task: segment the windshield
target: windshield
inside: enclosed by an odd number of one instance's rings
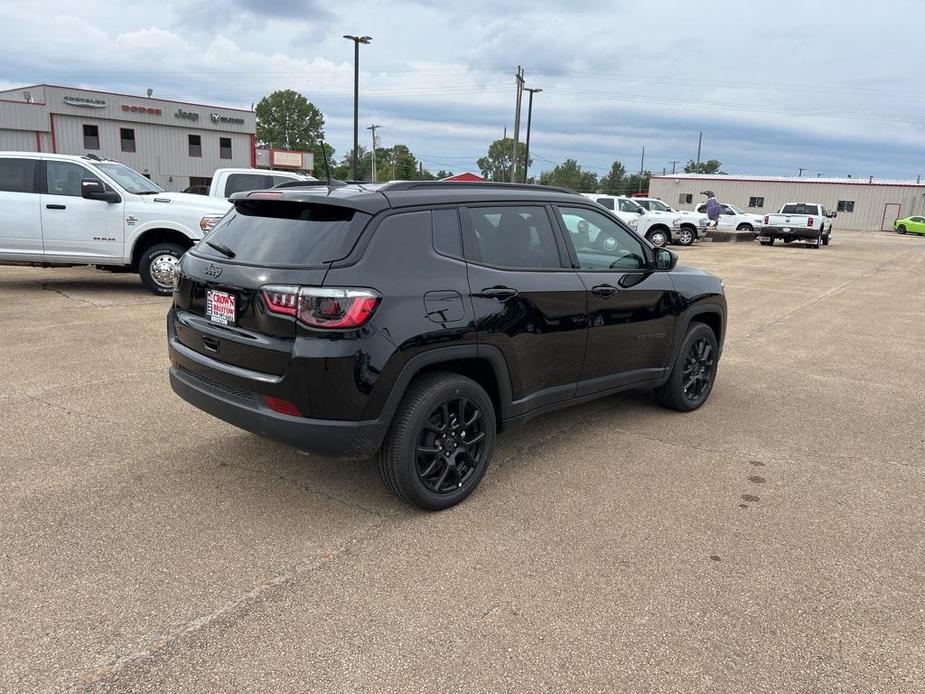
[[[113,162],[104,162],[95,164],[96,167],[115,180],[126,192],[136,194],[152,194],[164,192],[162,188],[137,172],[124,165]]]

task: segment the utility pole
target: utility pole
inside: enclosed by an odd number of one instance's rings
[[[802,174],[805,169],[806,168],[799,168],[798,177],[802,177]]]
[[[377,167],[376,160],[377,138],[376,129],[383,127],[380,125],[372,124],[366,129],[371,130],[372,136],[371,167],[372,169],[370,178],[373,183],[377,182]]]
[[[359,48],[360,44],[369,44],[373,38],[369,36],[363,36],[343,35],[343,38],[353,41],[355,45],[354,68],[354,115],[352,167],[352,176],[353,180],[357,180],[357,161],[358,139],[358,95],[359,73]]]
[[[517,182],[519,129],[521,113],[522,94],[524,87],[524,69],[519,65],[515,77],[517,82],[516,89],[516,100],[515,117],[513,139],[513,154],[511,178],[512,183]]]
[[[530,163],[529,156],[531,131],[533,94],[544,91],[540,88],[523,88],[529,93],[528,104],[528,116],[526,137],[525,150],[525,169],[522,182],[527,183],[528,177],[528,171]]]
[[[699,172],[701,158],[702,144],[703,134],[701,130],[699,134],[695,174]]]
[[[672,165],[672,174],[674,175],[676,172],[676,165],[681,162],[677,161],[670,161],[669,163],[673,164]]]

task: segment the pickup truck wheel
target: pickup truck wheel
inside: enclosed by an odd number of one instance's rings
[[[657,400],[664,407],[683,412],[695,410],[705,403],[711,392],[717,372],[718,344],[713,331],[703,323],[696,322],[691,324],[682,344],[668,380],[661,386],[655,390]]]
[[[816,243],[810,248],[818,249],[822,248],[823,244],[823,236],[821,235],[817,238]]]
[[[898,234],[906,234],[907,230],[905,226],[903,225],[899,225],[896,230]]]
[[[495,441],[496,421],[493,403],[483,388],[473,380],[453,373],[436,372],[424,375],[413,381],[401,402],[385,441],[378,455],[378,467],[383,484],[396,496],[424,510],[444,510],[464,500],[479,484],[491,459]]]
[[[691,246],[696,238],[696,231],[689,227],[681,227],[675,238],[675,242],[680,246]]]
[[[830,242],[831,238],[831,231],[830,233],[825,235],[822,242],[824,246],[828,246]]]
[[[138,270],[143,286],[154,294],[165,296],[172,294],[173,290],[173,279],[179,267],[179,260],[186,250],[181,245],[166,243],[156,243],[146,250],[139,260]]]
[[[649,231],[646,237],[654,246],[659,248],[667,245],[669,238],[667,232],[658,228],[657,230]]]
[[[752,225],[747,223],[741,223],[737,228],[737,230],[742,231],[746,231],[751,232],[754,230]]]

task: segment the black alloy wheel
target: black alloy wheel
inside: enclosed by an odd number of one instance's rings
[[[482,386],[470,378],[451,372],[430,372],[417,377],[408,388],[395,414],[389,431],[378,454],[379,474],[387,489],[406,502],[426,510],[443,510],[461,502],[478,486],[490,463],[496,435],[496,416],[493,402]]]
[[[446,399],[429,416],[421,427],[417,445],[415,466],[418,478],[425,488],[436,494],[446,494],[457,491],[474,475],[482,463],[486,439],[483,415],[477,403],[464,396]]]
[[[686,356],[684,368],[682,372],[682,391],[685,397],[692,402],[698,402],[702,400],[705,393],[712,384],[716,368],[716,357],[715,348],[707,338],[705,335],[697,339],[690,347]]]
[[[718,340],[709,325],[695,321],[690,326],[682,343],[671,372],[666,382],[654,390],[658,401],[663,407],[687,413],[703,405],[709,397],[716,379],[719,354]]]
[[[898,234],[906,234],[907,230],[905,226],[903,225],[899,225],[896,230]]]

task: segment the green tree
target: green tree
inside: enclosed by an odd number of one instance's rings
[[[614,161],[608,174],[602,176],[599,182],[599,191],[606,194],[613,195],[617,195],[621,194],[625,191],[626,181],[626,170],[624,165],[618,161]]]
[[[453,171],[448,171],[441,169],[434,175],[437,180],[447,178],[453,175]]]
[[[308,101],[306,97],[293,90],[277,90],[259,101],[255,109],[256,115],[256,137],[260,144],[271,147],[307,151],[312,150],[324,139],[324,118],[320,110]]]
[[[722,165],[720,161],[713,159],[703,162],[698,163],[690,159],[684,169],[685,173],[706,174],[726,175],[724,171],[721,170]]]
[[[597,176],[594,172],[583,170],[576,160],[572,159],[567,160],[548,171],[542,173],[539,178],[539,183],[543,185],[551,185],[565,187],[580,192],[593,192],[597,190],[599,182]]]
[[[478,159],[477,164],[483,177],[490,181],[501,182],[511,182],[513,155],[513,138],[503,138],[495,141],[490,145],[486,156]],[[518,148],[519,171],[521,175],[525,168],[525,149],[522,142]],[[529,163],[532,164],[532,158]]]
[[[649,189],[649,181],[652,175],[651,171],[645,170],[641,174],[635,173],[629,176],[625,180],[624,190],[623,195],[631,195],[639,193],[643,193],[647,194]]]

